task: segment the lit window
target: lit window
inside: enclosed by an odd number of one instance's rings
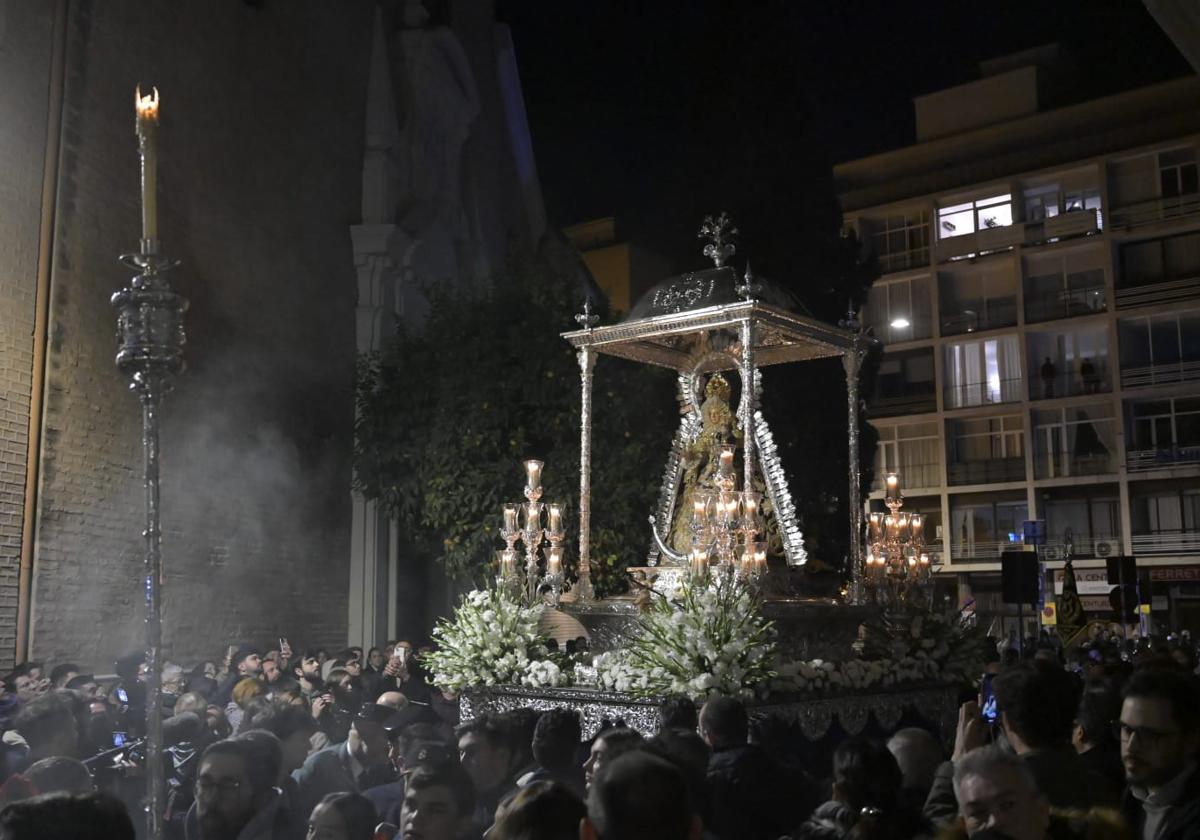
[[[942,239],[973,233],[979,230],[1013,225],[1012,200],[1010,193],[986,198],[971,202],[939,208],[938,215],[938,237]]]

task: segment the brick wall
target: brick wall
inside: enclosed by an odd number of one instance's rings
[[[63,139],[56,226],[33,610],[32,655],[52,661],[67,658],[106,671],[114,657],[139,646],[141,552],[140,409],[113,365],[114,320],[107,298],[129,279],[115,257],[138,241],[137,162],[132,106],[134,83],[155,84],[161,91],[160,232],[166,253],[182,260],[173,284],[193,302],[187,318],[189,367],[164,409],[162,445],[165,588],[164,634],[167,657],[187,663],[218,654],[228,640],[268,642],[283,633],[299,643],[336,644],[345,641],[355,284],[348,230],[359,215],[364,111],[372,6],[367,0],[247,3],[198,1],[71,0],[69,17]],[[19,369],[8,375],[9,337],[29,332],[14,310],[31,307],[33,250],[7,239],[9,208],[15,206],[35,223],[40,164],[31,141],[23,165],[0,168],[0,309],[4,355],[0,386],[19,426]],[[0,645],[6,649],[10,525],[6,494],[0,530]],[[8,85],[0,86],[0,115],[45,103],[14,104]],[[0,460],[4,494],[10,489],[7,442]],[[0,117],[0,136],[7,145],[10,120]],[[0,0],[6,10],[36,5]]]
[[[17,580],[20,560],[28,438],[36,282],[48,95],[53,3],[25,3],[1,0],[0,9],[0,109],[0,239],[0,671],[11,666],[14,652],[17,605]]]

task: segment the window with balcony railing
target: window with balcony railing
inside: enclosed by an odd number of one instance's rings
[[[1031,274],[1024,280],[1024,301],[1025,319],[1028,324],[1106,312],[1106,291],[1104,271],[1100,267],[1073,271],[1059,258],[1051,261],[1040,261],[1030,266]]]
[[[1200,465],[1200,397],[1179,397],[1166,399],[1137,401],[1127,405],[1128,421],[1127,467],[1130,472],[1142,472]]]
[[[1019,401],[1023,398],[1020,352],[1017,336],[1011,335],[994,338],[956,342],[944,345],[944,387],[943,398],[946,409]]]
[[[1016,323],[1016,282],[1012,270],[1008,266],[964,271],[941,271],[938,277],[941,335],[956,335],[1012,326]]]
[[[938,208],[938,239],[944,239],[974,233],[978,231],[1013,225],[1012,198],[1011,194],[1006,193],[985,197],[977,200]]]
[[[1197,176],[1196,152],[1193,146],[1163,150],[1110,164],[1110,189],[1114,205],[1112,215],[1114,224],[1124,227],[1132,227],[1200,213],[1200,180]]]
[[[1025,476],[1024,436],[1022,415],[1007,415],[998,417],[976,418],[947,421],[947,480],[950,485],[955,486],[1023,481]]]
[[[933,351],[932,347],[901,352],[888,352],[883,355],[876,378],[875,392],[869,404],[871,416],[890,416],[931,412],[936,410],[936,390]]]
[[[882,219],[864,220],[863,224],[871,253],[876,257],[883,274],[928,265],[930,260],[930,212],[924,208],[886,217]]]
[[[1101,403],[1093,405],[1033,411],[1034,432],[1033,437],[1035,477],[1039,479],[1063,478],[1088,475],[1114,474],[1118,471],[1116,436],[1118,429],[1111,404]]]
[[[1179,311],[1144,317],[1122,318],[1118,325],[1121,353],[1121,386],[1126,389],[1183,383],[1200,380],[1200,308],[1189,311]]]
[[[1008,549],[1019,540],[1023,522],[1028,519],[1026,502],[1022,500],[1005,501],[982,498],[975,494],[961,497],[951,497],[949,538],[951,546],[951,557],[957,560],[999,560],[1001,552]]]
[[[1081,557],[1102,555],[1121,542],[1120,502],[1115,487],[1101,487],[1092,491],[1081,491],[1074,488],[1048,491],[1039,504],[1039,513],[1046,522],[1046,554],[1054,559],[1064,559],[1068,556]]]
[[[1090,394],[1108,393],[1112,390],[1107,331],[1104,326],[1094,326],[1087,329],[1064,331],[1027,331],[1026,336],[1031,400],[1049,399]]]
[[[874,471],[873,490],[883,490],[885,476],[892,471],[899,474],[901,486],[907,489],[931,489],[941,486],[941,440],[936,422],[876,426],[879,435]]]
[[[875,337],[887,344],[923,339],[932,336],[932,325],[930,287],[930,278],[926,276],[876,282],[870,290],[865,318]]]
[[[1166,485],[1135,492],[1131,498],[1132,542],[1134,554],[1144,556],[1181,554],[1186,555],[1200,554],[1200,488],[1192,486],[1182,487]]]
[[[1116,304],[1118,309],[1150,305],[1181,302],[1200,298],[1200,231],[1158,238],[1122,245],[1120,253],[1121,275],[1117,281]]]

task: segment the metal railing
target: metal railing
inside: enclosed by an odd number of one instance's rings
[[[1012,543],[1007,540],[1001,541],[969,541],[951,540],[951,558],[957,560],[986,560],[999,561],[1002,551],[1017,549],[1020,545]]]
[[[928,266],[930,262],[930,247],[925,247],[892,254],[876,255],[882,273],[888,273]]]
[[[1146,366],[1123,368],[1121,372],[1122,387],[1128,389],[1161,385],[1176,384],[1200,380],[1200,361],[1181,361],[1167,364],[1154,364]]]
[[[1048,239],[1057,239],[1090,234],[1098,231],[1100,227],[1098,211],[1094,208],[1074,210],[1043,219],[1043,235]]]
[[[973,233],[939,239],[937,246],[938,259],[942,261],[965,257],[973,254],[1004,250],[1023,243],[1026,237],[1024,223],[1013,224],[981,229]]]
[[[944,387],[943,398],[947,409],[1020,401],[1023,395],[1023,387],[1022,378],[1000,379],[998,383],[983,382]]]
[[[1134,450],[1127,452],[1126,464],[1129,472],[1139,472],[1193,466],[1200,462],[1200,445],[1174,445],[1170,447],[1144,450]]]
[[[928,464],[907,464],[896,470],[899,474],[905,493],[919,489],[939,488],[941,484],[941,464],[936,462]],[[883,490],[887,470],[876,468],[872,486],[872,490]]]
[[[1120,536],[1106,535],[1075,535],[1069,540],[1063,535],[1048,535],[1042,556],[1048,560],[1063,560],[1072,557],[1100,557],[1115,556],[1121,554],[1122,541]],[[1101,550],[1097,552],[1097,545]]]
[[[987,311],[968,310],[952,302],[947,302],[943,307],[941,326],[941,334],[945,336],[963,334],[1012,326],[1016,324],[1017,308],[1015,298],[1002,298],[982,302]]]
[[[1102,285],[1083,288],[1065,289],[1050,294],[1025,295],[1025,318],[1027,322],[1033,323],[1099,313],[1106,311],[1106,288]]]
[[[1102,454],[1079,456],[1060,454],[1054,457],[1035,453],[1035,479],[1045,479],[1089,475],[1115,474],[1117,470],[1117,459],[1111,454]]]
[[[927,413],[936,411],[936,392],[909,394],[874,398],[868,402],[868,414],[875,417]]]
[[[1093,371],[1086,379],[1076,371],[1056,374],[1053,378],[1048,379],[1040,377],[1040,370],[1036,380],[1031,377],[1030,399],[1034,401],[1089,394],[1111,393],[1111,380],[1106,367],[1093,365]]]
[[[1186,301],[1200,297],[1200,277],[1190,277],[1115,289],[1115,302],[1117,310]]]
[[[1171,219],[1177,219],[1200,214],[1200,193],[1192,193],[1187,195],[1168,198],[1159,198],[1132,204],[1112,209],[1111,216],[1113,224],[1120,227],[1135,227]]]
[[[1173,555],[1193,555],[1200,554],[1200,531],[1179,531],[1162,531],[1144,534],[1133,534],[1132,539],[1132,549],[1135,556]]]
[[[1025,475],[1025,461],[1023,456],[1019,457],[997,458],[974,461],[951,462],[947,464],[947,481],[951,486],[1024,481]]]

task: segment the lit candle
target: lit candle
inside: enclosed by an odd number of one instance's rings
[[[561,564],[561,559],[563,551],[562,546],[558,545],[551,545],[546,550],[547,558],[546,575],[555,575],[561,573],[562,569]]]
[[[694,508],[693,515],[695,520],[700,523],[703,523],[706,517],[707,503],[707,498],[703,495],[697,495],[693,501]]]
[[[915,543],[923,542],[923,518],[921,514],[913,514],[910,519],[911,535],[912,541]]]
[[[504,530],[510,533],[515,532],[518,528],[518,521],[520,504],[516,503],[506,503],[503,510],[504,520]]]
[[[758,516],[760,497],[759,493],[752,491],[742,493],[742,510],[743,526],[746,530],[756,532],[759,530],[759,521]]]
[[[733,445],[725,444],[720,447],[719,454],[719,467],[724,475],[732,472],[734,465],[734,459],[735,449]]]
[[[557,534],[562,532],[562,505],[559,503],[551,503],[548,505],[549,519],[548,530],[553,533]]]
[[[893,472],[894,473],[888,473],[886,479],[886,497],[890,499],[897,498],[899,489],[899,479],[897,474]]]
[[[500,572],[502,577],[507,579],[515,576],[516,570],[516,550],[506,549],[500,552],[501,558],[501,564]]]
[[[748,546],[743,548],[741,559],[741,574],[748,575],[754,572],[754,553],[752,547]]]
[[[896,533],[896,523],[895,518],[891,515],[884,516],[884,527],[886,535],[890,539],[895,537]]]
[[[530,501],[525,503],[524,507],[525,515],[525,530],[529,532],[538,531],[541,527],[541,512],[543,507],[543,503]]]
[[[157,156],[156,140],[159,112],[159,95],[157,89],[153,87],[150,95],[142,96],[139,85],[135,90],[136,132],[138,136],[141,166],[142,236],[143,240],[157,240],[157,206],[156,202]]]
[[[902,512],[897,515],[897,531],[898,539],[902,541],[906,539],[909,530],[910,514]]]
[[[925,567],[929,562],[929,558],[928,554],[922,553],[920,556],[920,564]]]
[[[869,517],[869,526],[870,540],[877,543],[881,538],[881,532],[883,517],[881,513],[871,513]]]
[[[754,553],[753,557],[754,563],[754,571],[760,574],[765,573],[767,569],[766,546],[764,542],[755,542],[753,545]]]
[[[530,459],[523,462],[527,473],[527,489],[534,490],[541,488],[541,477],[543,465],[543,461]]]
[[[700,576],[706,575],[708,570],[709,552],[704,546],[694,546],[691,553],[691,570],[693,575]]]

